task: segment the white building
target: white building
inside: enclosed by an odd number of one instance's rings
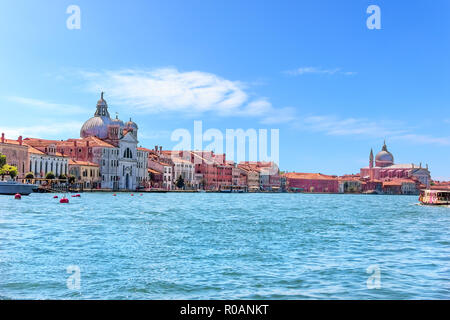
[[[187,160],[178,157],[172,156],[172,160],[174,164],[174,173],[173,177],[175,184],[176,182],[180,176],[183,178],[185,185],[186,188],[196,188],[197,186],[196,182],[194,179],[194,164]]]
[[[142,158],[142,154],[138,155],[137,144],[138,146],[138,127],[136,123],[129,121],[125,123],[116,116],[115,120],[110,118],[107,102],[103,99],[103,93],[102,91],[101,98],[97,103],[97,108],[94,116],[85,122],[81,129],[80,134],[81,138],[95,137],[110,145],[102,149],[101,159],[95,158],[91,159],[100,165],[100,173],[102,176],[102,188],[129,190],[136,190],[140,182],[148,177],[146,168],[141,168],[144,162]]]
[[[68,157],[64,156],[56,151],[56,145],[49,145],[43,152],[31,146],[28,146],[30,165],[30,172],[34,173],[35,178],[45,178],[48,173],[52,172],[57,178],[62,175],[67,175],[68,171]]]

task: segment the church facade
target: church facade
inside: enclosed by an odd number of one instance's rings
[[[103,92],[100,99],[97,103],[96,111],[93,117],[87,120],[83,125],[80,131],[81,140],[87,140],[92,137],[99,140],[103,143],[96,143],[101,147],[92,158],[88,160],[98,164],[100,168],[101,182],[100,184],[102,189],[122,190],[135,190],[148,179],[147,170],[147,161],[139,161],[145,159],[149,156],[142,151],[138,151],[138,125],[131,120],[125,123],[116,116],[115,120],[110,118],[107,102],[103,99]]]
[[[431,182],[431,175],[427,165],[423,169],[422,164],[416,165],[412,163],[410,164],[394,164],[394,156],[389,152],[385,142],[381,151],[374,157],[372,149],[369,158],[369,166],[360,169],[360,174],[361,178],[371,181],[383,181],[381,182],[403,179],[415,179],[425,186],[429,187]]]

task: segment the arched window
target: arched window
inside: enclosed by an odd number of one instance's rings
[[[124,151],[124,158],[130,158],[131,160],[132,156],[133,158],[131,150],[128,148]]]

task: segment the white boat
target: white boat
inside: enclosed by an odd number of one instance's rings
[[[29,184],[19,183],[15,181],[0,181],[0,195],[14,195],[18,193],[22,195],[28,195],[33,192],[33,190],[37,188],[38,186],[33,184]]]

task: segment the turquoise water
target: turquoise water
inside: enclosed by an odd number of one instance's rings
[[[10,196],[0,196],[0,298],[19,299],[450,299],[450,208],[417,206],[417,197],[403,196],[274,194],[228,194],[182,193],[119,195],[85,193],[79,198],[70,198],[70,205],[61,204],[49,194],[33,194],[19,201]],[[368,289],[366,282],[370,275],[365,270],[372,265],[379,265],[381,289]],[[80,287],[67,287],[67,266],[77,266],[80,270]]]

